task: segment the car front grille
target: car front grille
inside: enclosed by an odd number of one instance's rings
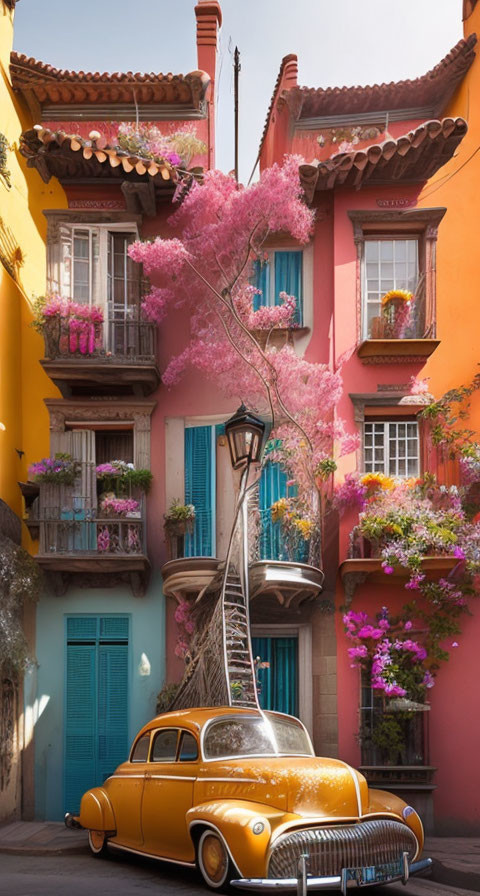
[[[331,827],[319,827],[296,831],[281,837],[272,850],[269,866],[269,879],[297,877],[299,857],[303,854],[308,854],[307,873],[317,877],[341,875],[342,868],[355,868],[386,865],[400,860],[404,852],[408,853],[409,863],[413,860],[417,847],[417,841],[412,831],[404,824],[390,820],[373,820],[352,824],[348,824]]]

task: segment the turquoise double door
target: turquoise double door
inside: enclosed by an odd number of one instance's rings
[[[252,637],[252,649],[254,660],[257,660],[257,687],[260,705],[263,709],[272,710],[298,716],[298,636],[280,637],[267,637]],[[260,664],[268,664],[264,668],[260,668]]]
[[[128,670],[129,648],[129,616],[74,616],[66,618],[66,670],[64,726],[64,810],[78,813],[82,794],[87,790],[102,783],[128,755]]]

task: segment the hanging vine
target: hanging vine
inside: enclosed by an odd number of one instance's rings
[[[6,136],[0,132],[0,175],[9,189],[11,186],[11,173],[7,166],[7,153],[11,148]]]
[[[22,629],[22,611],[26,600],[38,601],[41,585],[41,573],[34,559],[23,549],[6,536],[0,534],[0,693],[1,701],[0,724],[0,790],[4,790],[9,782],[14,750],[14,739],[18,683],[29,657],[28,645]]]

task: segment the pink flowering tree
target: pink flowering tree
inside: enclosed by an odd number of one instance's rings
[[[202,185],[195,183],[179,208],[170,219],[173,237],[146,243],[136,242],[129,250],[133,259],[142,264],[153,285],[142,306],[148,318],[160,323],[169,311],[182,309],[189,314],[191,337],[182,352],[171,359],[163,376],[164,384],[173,388],[188,368],[197,369],[219,386],[225,394],[270,417],[273,423],[272,437],[276,439],[276,449],[272,459],[280,461],[295,482],[306,513],[321,519],[325,484],[334,469],[333,454],[352,450],[353,445],[335,414],[335,406],[341,395],[341,373],[299,357],[290,344],[278,349],[271,344],[270,335],[275,329],[293,327],[297,297],[281,294],[279,305],[254,310],[253,303],[258,291],[251,283],[254,262],[262,262],[269,237],[280,232],[288,234],[303,245],[311,237],[314,214],[304,203],[298,175],[298,159],[291,157],[281,166],[275,165],[263,173],[259,182],[245,189],[221,172],[207,172]]]

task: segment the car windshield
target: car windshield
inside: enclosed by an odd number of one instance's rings
[[[230,718],[226,717],[218,719],[210,723],[205,735],[203,747],[205,759],[213,759],[239,757],[254,755],[313,755],[309,740],[303,728],[298,722],[267,713],[263,716],[250,716]]]

